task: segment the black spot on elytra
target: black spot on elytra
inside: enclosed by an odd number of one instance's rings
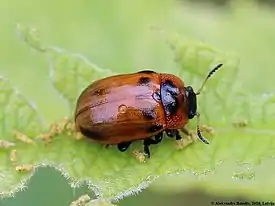
[[[151,70],[143,70],[136,73],[141,73],[148,74],[157,73]]]
[[[153,133],[163,129],[163,125],[153,125],[149,127],[147,131],[150,133]]]
[[[152,80],[148,77],[140,77],[139,81],[138,82],[139,85],[148,85],[148,83]]]
[[[142,109],[142,114],[144,118],[148,120],[152,120],[156,119],[157,115],[154,109]]]
[[[102,139],[103,137],[99,132],[91,130],[92,129],[89,129],[79,126],[79,129],[82,134],[86,137],[93,139]]]

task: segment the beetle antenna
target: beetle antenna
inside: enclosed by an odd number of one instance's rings
[[[210,71],[202,84],[200,88],[196,93],[196,95],[199,95],[201,92],[208,79],[221,67],[222,67],[223,64],[218,64],[217,66]]]
[[[196,112],[197,122],[197,134],[199,138],[203,143],[208,144],[209,144],[209,141],[202,135],[200,127],[200,113],[198,112]]]

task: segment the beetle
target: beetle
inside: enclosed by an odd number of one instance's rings
[[[200,114],[197,110],[197,98],[207,81],[223,64],[219,64],[213,69],[212,69],[206,77],[199,90],[196,93],[191,86],[185,86],[184,82],[178,77],[172,74],[162,73],[158,73],[151,70],[145,70],[134,73],[115,75],[98,80],[89,85],[80,95],[76,103],[75,116],[75,120],[76,130],[86,137],[98,142],[108,145],[116,145],[119,150],[123,152],[127,150],[133,141],[143,140],[144,150],[145,155],[150,159],[150,153],[149,146],[161,142],[164,132],[170,137],[175,137],[176,141],[182,139],[179,130],[187,135],[191,134],[184,127],[191,118],[197,117],[197,134],[200,140],[206,144],[209,144],[208,140],[204,138],[201,132],[199,122]]]

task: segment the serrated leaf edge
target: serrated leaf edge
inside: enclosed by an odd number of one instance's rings
[[[66,97],[61,94],[55,86],[54,81],[54,76],[55,72],[54,65],[54,61],[52,57],[51,52],[58,53],[62,53],[78,59],[81,61],[85,62],[89,67],[94,69],[96,72],[100,72],[104,71],[97,65],[93,63],[84,56],[78,53],[76,53],[69,51],[65,49],[62,49],[58,47],[49,47],[48,51],[46,54],[46,61],[48,62],[49,68],[49,78],[51,85],[54,89],[57,95],[59,95],[64,101],[65,99],[68,108],[72,109],[72,105],[70,105],[70,103],[66,98]],[[105,69],[103,70],[111,74],[112,73],[114,73],[109,69]],[[32,46],[28,44],[29,43],[26,43],[30,46]]]
[[[17,95],[23,98],[24,100],[36,114],[39,120],[39,123],[44,127],[46,126],[46,122],[43,117],[41,113],[38,110],[38,108],[35,102],[33,101],[31,101],[27,98],[26,97],[18,88],[14,86],[12,82],[7,78],[3,76],[0,75],[0,80],[4,81],[8,83],[15,93]]]

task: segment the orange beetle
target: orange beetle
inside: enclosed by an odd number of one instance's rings
[[[78,98],[75,114],[75,121],[77,130],[85,136],[95,141],[108,145],[117,144],[119,151],[126,151],[132,142],[138,140],[143,140],[144,148],[144,152],[150,159],[150,154],[149,145],[158,143],[162,140],[164,130],[169,137],[175,137],[177,141],[182,138],[177,130],[181,130],[186,134],[190,134],[184,127],[193,116],[197,116],[197,132],[198,136],[205,144],[210,144],[202,135],[199,126],[199,114],[197,111],[197,104],[196,95],[199,94],[209,77],[223,65],[219,64],[213,69],[209,73],[198,92],[196,94],[191,86],[186,87],[181,79],[175,75],[163,73],[158,73],[148,70],[141,71],[136,73],[116,75],[99,80],[94,82],[85,89]]]

